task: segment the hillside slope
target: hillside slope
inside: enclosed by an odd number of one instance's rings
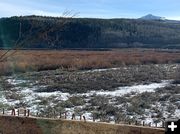
[[[0,116],[0,133],[7,134],[164,134],[164,129],[152,128],[148,127],[144,127],[119,124],[119,125],[103,123],[86,122],[82,121],[75,121],[56,119],[33,118],[14,117],[12,116]]]
[[[177,22],[162,20],[152,20],[130,19],[98,19],[76,18],[70,19],[49,17],[33,16],[27,16],[23,17],[0,18],[0,48],[5,48],[12,47],[17,39],[21,35],[19,47],[28,48],[51,48],[55,49],[66,48],[113,48],[132,47],[155,48],[180,48],[180,22],[176,21]],[[20,30],[20,23],[21,25],[21,33]]]

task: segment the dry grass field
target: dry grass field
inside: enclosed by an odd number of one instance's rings
[[[64,50],[60,51],[56,50],[19,50],[14,54],[6,59],[0,62],[0,74],[10,74],[14,72],[38,71],[45,70],[61,69],[74,70],[81,70],[99,68],[108,68],[128,65],[147,64],[160,64],[175,63],[179,63],[180,61],[180,51],[172,51],[168,50],[168,51],[161,50],[157,51],[157,50],[134,49],[116,49],[118,50],[106,51],[101,51],[69,50]],[[5,51],[1,50],[0,54],[1,56],[4,52]]]

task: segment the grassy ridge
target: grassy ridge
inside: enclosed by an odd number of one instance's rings
[[[34,118],[25,118],[21,117],[5,116],[0,116],[0,120],[1,130],[2,133],[11,134],[11,133],[26,134],[76,134],[106,134],[106,133],[110,134],[114,134],[114,133],[118,134],[122,133],[127,134],[131,133],[136,134],[140,134],[138,133],[145,134],[162,134],[164,133],[164,129],[158,128],[154,128],[129,125],[119,124],[120,125],[115,124],[99,123],[90,122],[78,121],[62,120],[58,119],[54,119]]]

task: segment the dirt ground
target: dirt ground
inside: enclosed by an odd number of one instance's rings
[[[50,119],[36,118],[15,117],[9,116],[0,116],[0,132],[4,134],[164,134],[164,129],[159,129],[144,127],[137,126],[123,125],[119,125],[102,123],[98,123],[79,121],[57,120]]]

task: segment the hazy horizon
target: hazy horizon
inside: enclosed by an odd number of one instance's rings
[[[9,0],[4,0],[0,2],[0,17],[22,16],[33,15],[51,16],[54,17],[62,16],[62,13],[67,10],[72,12],[73,13],[77,13],[79,14],[75,17],[84,18],[102,18],[106,19],[113,18],[127,18],[134,19],[139,18],[148,14],[152,14],[156,16],[159,16],[164,17],[167,19],[176,20],[180,20],[180,16],[178,13],[180,10],[179,8],[180,4],[177,0],[156,0],[158,1],[149,0],[143,1],[145,0],[114,0],[110,1],[106,0],[75,0],[77,1],[69,0],[52,0],[54,1],[46,0],[30,0],[32,1],[24,0],[15,0],[17,1]]]

